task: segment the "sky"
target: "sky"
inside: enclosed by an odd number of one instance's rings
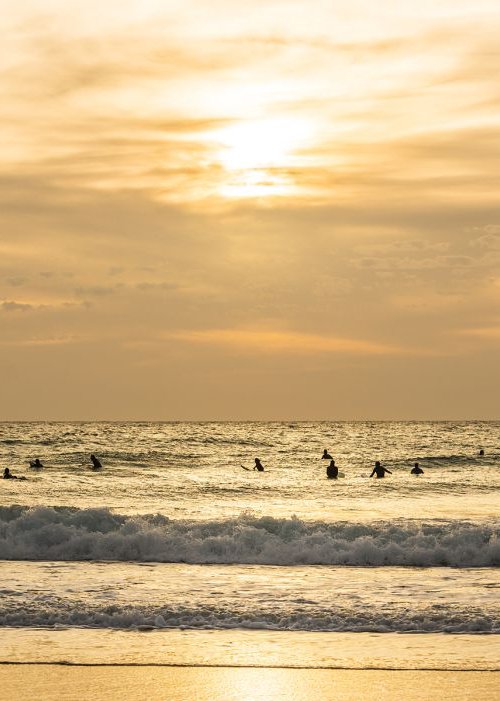
[[[500,48],[500,5],[497,0],[384,1],[226,0],[22,0],[0,0],[0,420],[115,420],[500,419]]]

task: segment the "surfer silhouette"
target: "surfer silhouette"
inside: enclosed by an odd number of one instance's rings
[[[385,477],[385,473],[392,474],[392,472],[386,468],[382,466],[380,462],[376,460],[372,473],[370,474],[370,478],[376,475],[376,478],[383,478]]]
[[[338,477],[339,472],[338,468],[335,464],[335,461],[332,459],[330,463],[327,467],[326,470],[327,478],[330,479],[337,479]]]
[[[420,467],[418,462],[417,461],[414,465],[414,466],[411,471],[411,474],[419,476],[421,473],[422,475],[424,471]]]
[[[253,469],[256,470],[260,472],[264,471],[264,467],[263,467],[259,458],[255,458],[255,465]]]
[[[35,469],[39,469],[43,468],[43,465],[39,459],[40,458],[36,458],[35,461],[30,462],[30,467]]]
[[[322,459],[325,459],[332,460],[332,457],[327,450],[328,449],[324,449],[322,457]]]
[[[90,459],[92,463],[92,465],[91,469],[96,470],[101,469],[102,465],[99,459],[93,454],[91,454]]]

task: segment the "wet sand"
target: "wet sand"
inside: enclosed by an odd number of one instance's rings
[[[425,701],[438,698],[442,701],[493,701],[497,699],[500,680],[500,672],[464,672],[365,670],[338,670],[201,667],[103,666],[71,666],[59,665],[5,664],[0,667],[0,698],[21,701],[79,701],[84,698],[88,701],[136,701],[142,699],[152,701],[308,701],[372,701]]]

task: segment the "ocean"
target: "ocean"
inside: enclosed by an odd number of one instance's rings
[[[485,422],[85,423],[0,423],[0,466],[27,480],[2,480],[0,511],[0,624],[3,628],[1,662],[55,662],[96,664],[150,664],[410,669],[500,670],[500,517],[500,423]],[[326,447],[346,477],[328,481],[322,453]],[[377,459],[392,472],[383,479],[368,478]],[[90,471],[90,453],[97,455],[104,468]],[[417,460],[425,472],[417,477],[409,473]],[[266,469],[261,473],[251,470],[257,456]],[[31,470],[29,462],[38,457],[45,467]]]

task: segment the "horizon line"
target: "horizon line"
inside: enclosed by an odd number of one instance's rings
[[[261,419],[253,418],[251,419],[0,419],[0,424],[23,423],[135,423],[163,423],[167,424],[184,423],[286,423],[294,424],[305,423],[500,423],[500,418],[443,418],[439,419],[427,418],[412,419],[406,418],[393,418],[377,419],[373,418],[339,419]]]

